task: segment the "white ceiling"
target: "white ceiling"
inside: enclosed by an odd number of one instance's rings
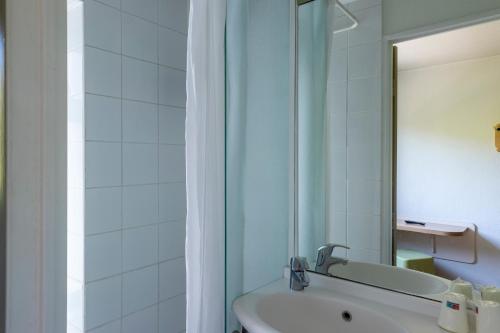
[[[406,70],[442,64],[479,58],[500,55],[500,20],[494,21],[477,25],[407,41],[396,44],[398,47],[398,64],[399,70]]]

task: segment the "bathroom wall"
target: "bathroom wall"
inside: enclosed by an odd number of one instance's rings
[[[186,47],[188,0],[85,0],[84,5],[84,119],[85,157],[84,194],[83,257],[84,293],[83,300],[85,317],[83,323],[74,326],[75,332],[182,332],[185,328],[185,271],[184,248],[186,207],[185,200],[185,172],[184,143]]]
[[[240,328],[231,309],[232,301],[238,296],[282,278],[284,266],[288,264],[290,195],[289,182],[289,123],[290,81],[289,77],[290,61],[290,0],[236,0],[228,2],[226,45],[226,233],[226,333]]]
[[[500,285],[500,207],[497,202],[500,195],[500,154],[495,150],[493,126],[500,121],[500,98],[498,94],[498,83],[500,79],[500,56],[491,57],[399,72],[398,99],[398,216],[416,219],[444,221],[457,224],[474,223],[478,228],[477,249],[478,260],[476,264],[464,264],[436,259],[436,265],[440,274],[454,278],[458,276],[477,283]]]
[[[328,112],[332,113],[333,135],[332,154],[333,158],[331,184],[332,191],[329,199],[329,214],[328,241],[350,246],[347,256],[353,260],[381,262],[381,143],[381,99],[382,87],[381,83],[382,13],[382,0],[359,0],[347,5],[359,20],[359,25],[356,29],[334,35],[333,46],[329,61],[330,71],[327,94],[329,107]],[[348,25],[348,20],[339,13],[335,19],[335,26],[340,27]],[[346,255],[345,250],[337,249],[335,255]]]
[[[383,31],[385,35],[393,34],[407,30],[414,29],[424,26],[462,18],[473,15],[489,14],[500,11],[500,4],[498,0],[420,0],[416,1],[410,0],[383,0]]]

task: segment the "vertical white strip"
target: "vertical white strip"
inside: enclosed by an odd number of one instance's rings
[[[186,169],[187,175],[186,267],[187,271],[187,333],[224,332],[225,292],[225,145],[225,30],[226,4],[225,0],[217,0],[209,2],[202,0],[192,0],[190,6],[187,63]]]

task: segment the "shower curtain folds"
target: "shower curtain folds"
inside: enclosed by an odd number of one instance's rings
[[[186,175],[187,207],[186,230],[186,296],[187,300],[186,333],[224,333],[225,304],[224,249],[225,231],[225,196],[224,171],[225,159],[224,153],[225,135],[225,52],[224,48],[226,9],[226,0],[191,0],[190,5],[187,58],[186,88],[187,92],[186,119]]]

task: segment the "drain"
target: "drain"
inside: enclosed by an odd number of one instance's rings
[[[350,312],[349,311],[345,311],[343,312],[342,313],[342,319],[347,322],[351,322],[352,320],[352,316]]]

